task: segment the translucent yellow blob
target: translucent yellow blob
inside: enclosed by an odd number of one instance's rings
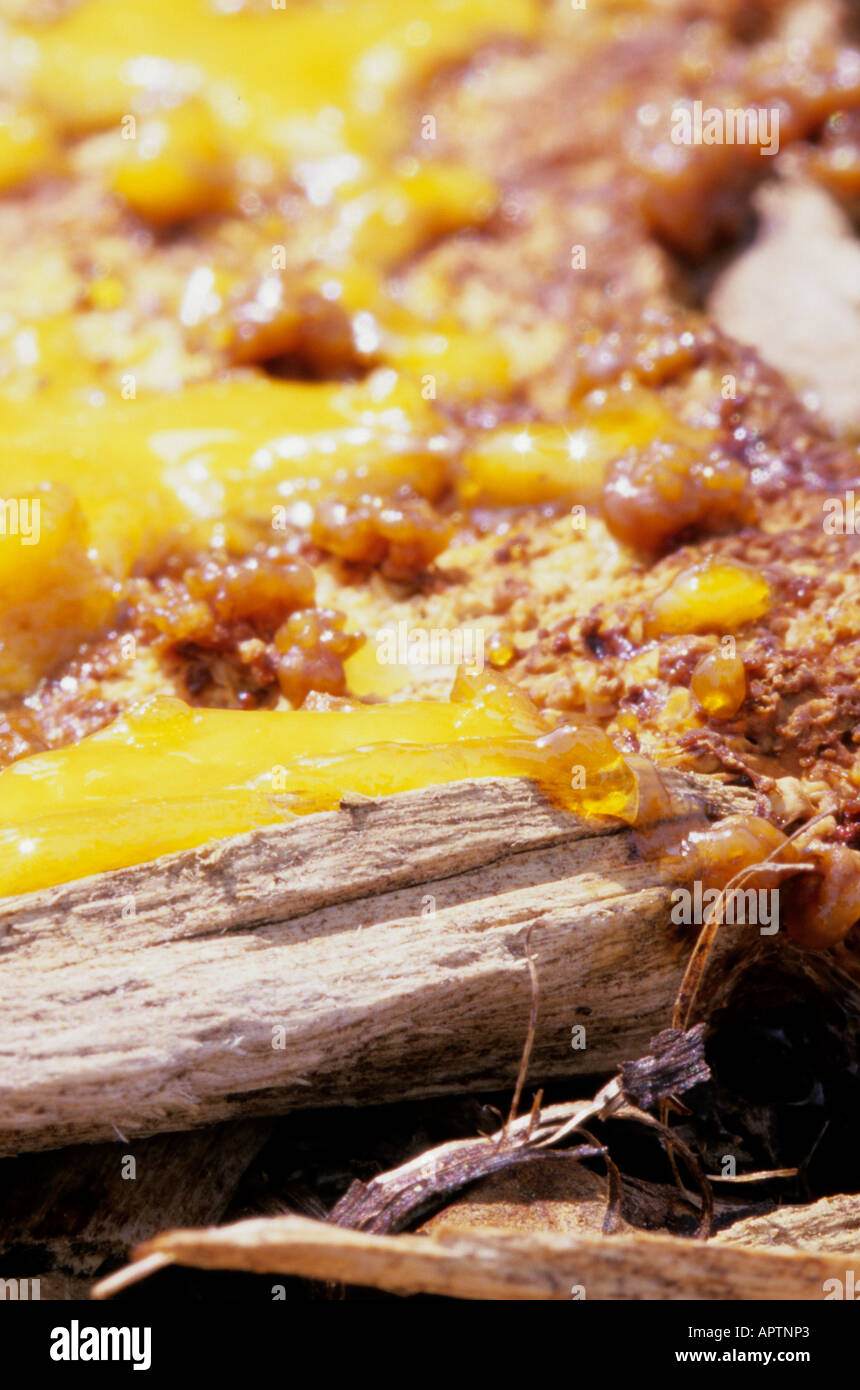
[[[460,677],[449,703],[418,702],[330,711],[254,712],[192,709],[177,699],[159,696],[71,748],[25,759],[0,772],[0,894],[10,895],[137,863],[282,820],[290,813],[305,814],[332,808],[349,792],[375,797],[467,778],[518,776],[537,779],[551,796],[574,811],[634,819],[638,789],[635,776],[604,733],[592,726],[549,731],[529,699],[494,676]]]
[[[492,212],[498,197],[495,184],[481,172],[450,162],[423,162],[403,161],[403,171],[393,175],[375,173],[373,178],[345,184],[339,192],[344,205],[343,221],[354,228],[350,250],[359,266],[371,262],[392,265],[405,258],[425,242],[473,225],[480,225]]]
[[[135,123],[133,139],[121,140],[121,153],[114,166],[112,187],[142,217],[157,224],[166,224],[228,206],[226,179],[216,123],[208,107],[200,101],[189,101],[176,108]]]
[[[705,632],[731,633],[764,616],[771,608],[772,596],[769,586],[761,574],[742,562],[713,558],[690,567],[678,574],[669,587],[652,601],[645,625],[646,634],[651,637],[660,635]]]
[[[691,682],[692,692],[705,712],[711,717],[719,719],[731,719],[743,705],[746,695],[746,675],[743,661],[737,655],[716,649],[702,658],[693,671]]]
[[[191,385],[178,394],[124,400],[98,393],[89,400],[80,393],[45,393],[38,403],[0,400],[0,423],[6,443],[5,478],[19,483],[28,475],[73,489],[93,530],[93,540],[108,569],[124,564],[174,530],[179,522],[207,521],[231,515],[277,523],[277,509],[303,499],[367,491],[387,494],[407,480],[431,498],[443,487],[450,447],[438,419],[416,390],[386,371],[360,386],[278,382],[258,377]],[[146,513],[145,537],[133,523],[134,511],[142,506]],[[124,538],[132,543],[125,554]]]
[[[615,389],[603,394],[596,402],[582,405],[567,421],[506,425],[486,432],[468,449],[463,460],[459,491],[463,501],[515,506],[565,499],[585,505],[595,505],[600,499],[608,465],[630,448],[644,446],[659,436],[673,437],[690,431],[667,412],[657,397],[646,390],[627,391]]]
[[[488,396],[504,396],[511,383],[511,369],[508,355],[501,343],[489,337],[464,331],[444,324],[430,331],[412,326],[407,330],[384,333],[382,341],[385,359],[393,365],[416,376],[430,399],[447,400],[479,400]],[[470,468],[475,455],[469,454]]]

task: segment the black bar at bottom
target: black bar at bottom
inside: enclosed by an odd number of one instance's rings
[[[341,1315],[330,1302],[317,1301],[315,1310],[295,1302],[150,1304],[122,1298],[112,1303],[12,1302],[0,1303],[0,1344],[6,1369],[64,1382],[72,1375],[91,1380],[103,1373],[161,1380],[165,1375],[217,1373],[220,1379],[240,1372],[249,1390],[266,1374],[308,1377],[310,1357],[328,1381],[340,1353],[353,1372],[362,1350],[367,1372],[376,1379],[371,1363],[381,1360],[379,1379],[409,1377],[411,1356],[401,1359],[399,1372],[387,1356],[399,1343],[398,1324],[411,1333],[415,1316],[435,1337],[420,1342],[422,1370],[434,1346],[442,1364],[456,1365],[461,1375],[467,1345],[477,1332],[483,1369],[490,1372],[495,1358],[484,1328],[459,1320],[476,1316],[476,1305],[435,1298],[388,1300],[382,1324],[360,1329],[374,1340],[355,1342],[356,1329],[348,1313],[349,1335],[335,1340],[329,1334]],[[756,1365],[764,1373],[790,1365],[821,1371],[851,1366],[856,1354],[859,1321],[843,1300],[810,1303],[592,1302],[572,1300],[561,1324],[551,1324],[552,1335],[568,1339],[554,1349],[561,1363],[584,1354],[593,1369],[661,1372],[672,1367]],[[447,1315],[462,1329],[455,1342],[439,1337]],[[500,1330],[505,1346],[513,1328],[508,1320]],[[368,1300],[354,1301],[368,1313]]]

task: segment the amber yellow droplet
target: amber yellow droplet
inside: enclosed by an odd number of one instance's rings
[[[125,288],[122,281],[116,276],[103,276],[92,281],[88,287],[88,299],[93,308],[108,312],[117,308],[122,304],[125,297]]]
[[[646,616],[645,630],[648,637],[673,634],[707,632],[732,633],[764,616],[770,609],[772,598],[770,588],[763,576],[751,567],[738,561],[713,558],[687,568],[677,575],[668,588],[654,599]]]
[[[224,153],[219,143],[217,127],[209,110],[202,101],[189,101],[170,111],[136,122],[134,139],[118,139],[119,156],[114,167],[112,184],[115,191],[142,217],[157,224],[168,224],[226,206]]]
[[[510,634],[502,630],[489,635],[485,643],[485,648],[487,659],[492,666],[497,669],[504,669],[510,665],[516,656],[516,646]]]
[[[692,691],[705,713],[716,719],[731,719],[737,714],[746,697],[746,675],[743,662],[739,656],[716,649],[704,656],[694,669],[691,680]]]

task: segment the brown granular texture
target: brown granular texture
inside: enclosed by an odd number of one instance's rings
[[[130,634],[121,635],[114,631],[88,644],[56,674],[43,680],[27,698],[6,701],[0,711],[0,767],[24,757],[76,742],[108,724],[133,702],[164,689],[163,679],[157,665],[133,643],[129,644]]]
[[[815,521],[816,499],[810,499],[806,526],[769,532],[747,530],[679,549],[638,576],[625,575],[603,598],[583,611],[574,604],[556,621],[542,604],[543,624],[513,670],[540,703],[562,715],[584,710],[605,720],[623,746],[700,770],[744,771],[753,781],[789,773],[828,783],[851,795],[860,741],[860,701],[856,675],[860,658],[860,548],[855,537],[826,535],[820,527],[821,496]],[[714,635],[698,634],[645,639],[643,617],[650,601],[689,565],[717,555],[749,564],[769,581],[774,598],[769,614],[735,634],[747,677],[747,697],[736,718],[725,723],[706,719],[689,692],[693,667],[715,644]],[[671,703],[674,692],[683,692],[683,703]],[[696,727],[683,727],[692,713]],[[560,631],[567,637],[563,648],[558,641]]]
[[[343,613],[314,607],[314,572],[303,560],[291,558],[270,548],[267,552],[238,559],[208,557],[198,564],[185,567],[179,576],[132,581],[129,594],[137,634],[178,673],[187,699],[193,704],[254,708],[274,703],[280,693],[295,707],[312,691],[340,696],[347,692],[343,661],[361,645],[362,636],[345,632]]]

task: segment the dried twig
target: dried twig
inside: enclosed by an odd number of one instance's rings
[[[825,1297],[825,1281],[846,1277],[846,1255],[731,1247],[643,1233],[611,1236],[520,1235],[489,1231],[474,1236],[461,1231],[389,1236],[342,1228],[296,1216],[248,1220],[220,1229],[167,1232],[137,1249],[135,1264],[95,1286],[93,1297],[104,1298],[153,1271],[152,1259],[210,1269],[234,1269],[369,1286],[398,1293],[428,1293],[465,1299],[563,1301],[585,1296],[588,1300],[817,1300]]]

